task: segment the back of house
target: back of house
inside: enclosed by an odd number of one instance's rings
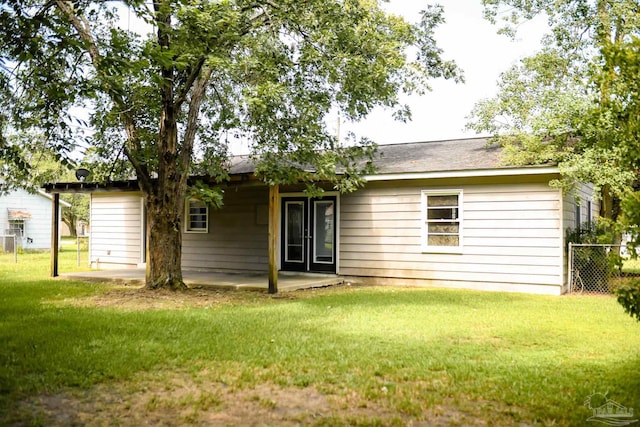
[[[501,164],[499,147],[488,145],[486,138],[467,139],[379,146],[375,175],[367,176],[365,187],[349,194],[339,194],[328,187],[321,198],[306,197],[302,185],[280,186],[278,199],[279,233],[276,258],[280,272],[336,274],[351,280],[370,283],[538,293],[558,295],[566,291],[565,229],[596,218],[599,207],[591,185],[579,184],[579,197],[565,194],[548,184],[560,175],[555,165],[512,167]],[[218,211],[195,200],[187,200],[183,233],[183,269],[246,272],[266,272],[268,268],[269,188],[256,178],[248,158],[235,158],[230,172],[231,180],[225,184],[224,206]],[[107,185],[91,193],[91,219],[90,258],[93,265],[100,268],[141,267],[146,261],[146,213],[142,197],[135,185],[119,186],[111,191]]]

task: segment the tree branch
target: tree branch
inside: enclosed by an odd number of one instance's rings
[[[195,66],[191,70],[187,79],[182,86],[182,88],[178,91],[178,95],[175,101],[175,105],[177,110],[181,109],[182,104],[186,99],[189,92],[192,86],[200,74],[200,73],[205,62],[205,57],[199,59]]]
[[[198,125],[198,118],[205,95],[206,88],[211,77],[212,71],[209,67],[205,67],[194,83],[190,101],[186,127],[180,159],[180,166],[182,171],[187,171],[190,165],[196,133]],[[182,173],[181,179],[186,186],[188,173]]]
[[[75,12],[73,2],[61,0],[56,0],[56,5],[65,16],[71,25],[78,33],[82,41],[86,44],[88,54],[100,80],[108,95],[114,103],[117,109],[120,110],[120,117],[127,135],[127,146],[125,153],[136,171],[137,177],[143,191],[150,192],[152,188],[149,171],[146,165],[141,162],[132,154],[141,150],[141,146],[135,121],[131,115],[126,113],[127,109],[120,92],[107,81],[107,76],[102,69],[102,58],[94,38],[90,30],[90,24],[86,16],[79,17]]]

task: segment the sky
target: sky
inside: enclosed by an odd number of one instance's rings
[[[439,45],[443,50],[443,59],[454,60],[464,71],[466,83],[460,84],[440,79],[431,81],[432,91],[423,96],[404,97],[403,102],[408,103],[413,113],[413,121],[404,123],[392,120],[391,111],[379,108],[373,111],[366,120],[356,124],[341,122],[340,129],[341,140],[350,131],[355,133],[356,137],[369,137],[379,144],[426,141],[476,137],[475,131],[464,130],[468,115],[477,101],[495,96],[499,75],[520,59],[533,53],[540,48],[540,39],[546,28],[544,20],[540,19],[525,23],[519,27],[517,39],[513,41],[506,36],[497,34],[498,27],[483,19],[481,0],[439,0],[445,11],[446,22],[437,28],[436,35]],[[390,12],[402,15],[411,22],[415,22],[428,0],[391,0],[386,7]]]

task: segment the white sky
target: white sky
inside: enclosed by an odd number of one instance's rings
[[[413,115],[413,121],[405,123],[394,121],[389,110],[377,109],[364,121],[356,124],[341,123],[340,133],[343,138],[349,130],[354,132],[357,138],[366,136],[381,144],[475,137],[475,132],[464,130],[466,119],[476,102],[482,99],[492,97],[496,91],[499,74],[507,69],[521,58],[529,55],[539,49],[541,36],[546,29],[546,23],[541,19],[523,24],[519,29],[517,40],[513,41],[506,36],[497,34],[498,28],[483,19],[481,0],[438,0],[438,4],[444,5],[446,22],[437,28],[436,35],[439,45],[443,50],[443,59],[453,59],[464,70],[466,83],[460,84],[440,79],[431,82],[432,91],[421,97],[416,96],[402,100],[410,105]],[[418,20],[418,13],[430,1],[424,0],[391,0],[387,8],[391,12],[402,15],[411,22]]]

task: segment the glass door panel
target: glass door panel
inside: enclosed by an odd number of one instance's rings
[[[305,261],[304,252],[305,254],[304,245],[305,241],[304,230],[304,217],[305,207],[303,201],[291,201],[285,203],[285,262],[289,262],[304,263]]]
[[[315,263],[333,263],[334,233],[334,201],[314,201],[314,242],[313,259]]]
[[[336,197],[325,197],[321,199],[311,199],[311,215],[312,233],[310,237],[310,251],[311,255],[309,271],[322,272],[330,272],[335,273],[336,269],[336,223],[335,219],[336,207]]]

